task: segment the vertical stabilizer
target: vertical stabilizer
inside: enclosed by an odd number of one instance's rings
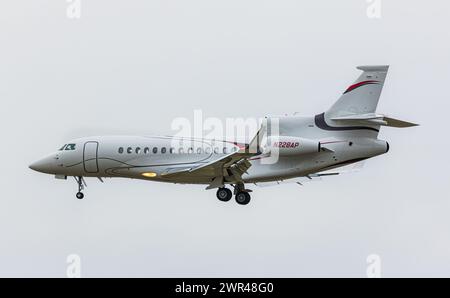
[[[342,95],[325,114],[326,118],[338,117],[343,116],[365,114],[374,113],[376,109],[388,70],[389,66],[385,65],[386,66],[360,66],[356,68],[363,71],[363,72],[355,82],[346,89]]]

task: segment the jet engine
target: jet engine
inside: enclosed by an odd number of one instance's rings
[[[271,136],[267,138],[267,143],[264,149],[264,153],[277,153],[281,156],[287,156],[308,154],[320,152],[321,146],[319,141],[303,138],[287,136]]]

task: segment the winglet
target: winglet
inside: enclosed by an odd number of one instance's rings
[[[263,137],[264,127],[262,124],[261,126],[256,134],[250,142],[250,143],[246,145],[243,153],[245,153],[257,155],[262,153],[261,146],[261,142]]]

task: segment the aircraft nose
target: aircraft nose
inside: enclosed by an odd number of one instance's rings
[[[41,172],[43,168],[44,164],[42,161],[43,160],[40,160],[36,161],[29,165],[29,168],[36,171]]]
[[[29,165],[29,168],[36,171],[44,173],[48,173],[50,174],[54,168],[54,163],[55,159],[53,156],[50,156],[46,157],[37,161],[36,161]]]

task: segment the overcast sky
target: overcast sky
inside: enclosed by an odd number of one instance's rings
[[[66,13],[68,2],[61,0],[3,1],[0,11],[0,120],[2,136],[1,154],[2,159],[0,225],[0,276],[66,276],[66,257],[70,254],[80,255],[82,276],[205,277],[243,277],[366,276],[366,256],[377,253],[381,259],[382,276],[450,276],[450,209],[448,161],[445,154],[449,147],[448,127],[450,63],[450,5],[448,1],[382,0],[381,18],[368,18],[366,0],[333,1],[255,0],[163,0],[139,1],[83,0],[80,19],[69,18]],[[327,109],[360,73],[354,66],[367,64],[387,64],[391,66],[377,111],[402,119],[420,123],[421,127],[406,129],[382,128],[379,138],[390,141],[391,150],[388,154],[368,160],[362,172],[327,179],[300,187],[288,184],[270,188],[254,188],[251,205],[243,207],[233,202],[221,203],[215,197],[215,191],[205,191],[203,186],[174,185],[123,179],[107,180],[103,185],[94,179],[87,179],[86,197],[81,202],[75,198],[76,185],[73,180],[62,181],[27,169],[30,163],[57,149],[68,140],[77,137],[106,134],[171,134],[171,121],[177,117],[192,118],[194,109],[201,109],[205,117],[251,117],[298,112],[305,115],[314,115]]]

